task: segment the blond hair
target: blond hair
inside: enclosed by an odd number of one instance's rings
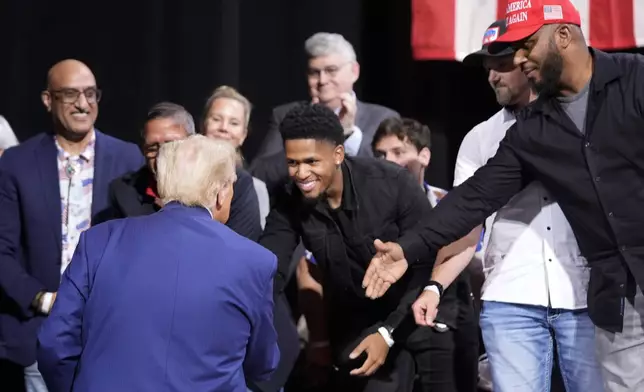
[[[249,100],[237,90],[229,86],[223,85],[216,88],[212,93],[206,102],[203,115],[202,124],[204,128],[207,116],[213,104],[217,99],[224,98],[232,99],[241,103],[244,108],[245,122],[246,132],[248,129],[252,107],[252,106]]]
[[[216,204],[217,195],[225,188],[232,185],[236,178],[235,164],[236,160],[236,153],[234,147],[227,141],[211,139],[201,135],[194,135],[184,139],[166,143],[161,146],[157,160],[157,184],[159,194],[164,204],[174,200],[186,206],[201,206],[210,208]]]

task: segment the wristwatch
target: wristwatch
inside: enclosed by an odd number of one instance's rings
[[[423,291],[433,291],[437,293],[440,299],[441,298],[442,298],[444,290],[443,286],[438,282],[432,280],[428,282],[428,284],[424,287]]]
[[[378,328],[378,333],[380,333],[386,343],[390,348],[394,345],[394,341],[392,335],[394,331],[394,328],[388,325],[384,325]]]

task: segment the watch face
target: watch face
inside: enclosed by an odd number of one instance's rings
[[[435,323],[434,327],[433,328],[438,332],[445,332],[449,330],[449,327],[446,325],[442,323]]]

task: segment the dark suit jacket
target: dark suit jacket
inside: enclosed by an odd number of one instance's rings
[[[388,118],[395,117],[399,117],[399,114],[395,111],[386,107],[357,100],[356,122],[356,126],[360,128],[363,134],[362,143],[358,155],[372,156],[371,145],[375,132],[382,121]],[[279,152],[283,151],[283,144],[279,129],[279,125],[289,111],[294,107],[301,102],[292,102],[274,108],[268,131],[263,141],[262,146],[255,159],[269,156]]]
[[[127,391],[217,391],[246,392],[245,378],[256,380],[267,379],[277,366],[279,355],[273,321],[272,280],[276,270],[276,257],[267,250],[215,221],[205,208],[184,206],[172,201],[157,214],[111,221],[94,227],[82,234],[74,259],[64,274],[53,311],[39,332],[38,365],[50,391],[106,392]]]
[[[109,191],[112,214],[111,218],[118,218],[147,215],[160,209],[155,203],[154,198],[146,194],[146,189],[150,184],[151,173],[145,165],[135,172],[127,174],[111,183]],[[231,207],[230,217],[227,223],[228,226],[239,234],[254,241],[258,240],[262,230],[260,218],[259,205],[252,178],[244,169],[238,168],[237,173],[237,180],[233,186],[234,192]]]
[[[62,218],[56,148],[53,135],[47,133],[38,135],[13,148],[8,149],[0,159],[0,356],[23,366],[32,365],[36,359],[36,334],[43,317],[34,315],[30,306],[37,293],[42,290],[57,292],[60,283]],[[141,166],[143,158],[138,147],[96,131],[95,162],[93,185],[92,223],[98,222],[108,209],[108,185],[114,179]]]

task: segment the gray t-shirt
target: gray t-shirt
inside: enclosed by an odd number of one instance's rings
[[[577,127],[582,134],[585,134],[585,121],[587,109],[588,97],[590,83],[587,83],[585,87],[576,95],[567,97],[558,97],[559,102],[566,113]]]

